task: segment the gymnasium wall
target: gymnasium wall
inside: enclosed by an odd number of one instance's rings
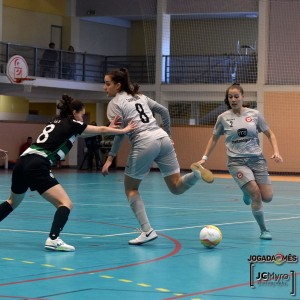
[[[257,40],[257,19],[248,19],[220,20],[217,19],[213,20],[173,20],[171,26],[171,55],[202,55],[215,54],[236,53],[236,40],[240,39],[241,44],[254,44]],[[131,22],[131,28],[127,28],[85,21],[79,21],[79,30],[76,42],[77,46],[75,51],[101,55],[155,55],[155,34],[147,34],[155,31],[156,21],[135,21]],[[71,24],[68,16],[63,16],[61,10],[55,11],[51,10],[52,13],[47,13],[43,11],[35,9],[31,6],[25,9],[4,5],[3,10],[3,24],[2,41],[47,48],[50,41],[51,25],[63,26],[63,49],[67,49],[68,45],[70,44]],[[228,32],[233,25],[235,29],[234,33],[217,47],[219,43],[220,32]],[[248,26],[250,21],[253,26]],[[199,44],[199,40],[203,41]]]
[[[97,23],[90,22],[84,21],[80,21],[80,27],[79,40],[78,44],[80,48],[75,50],[81,52],[86,52],[92,54],[102,55],[109,56],[126,56],[128,49],[127,50],[128,29],[126,28]]]
[[[300,93],[300,92],[291,92],[284,91],[280,92],[266,92],[264,96],[264,115],[276,137],[278,142],[280,152],[285,162],[281,164],[276,164],[272,162],[269,163],[269,170],[279,172],[288,172],[299,173],[300,169],[299,151],[300,147],[299,130]],[[272,149],[269,144],[268,140],[264,139],[264,148],[266,157],[270,161],[269,157],[272,155]]]
[[[211,19],[199,20],[171,20],[171,26],[170,55],[213,55],[236,54],[237,40],[243,45],[252,45],[256,43],[258,38],[258,22],[256,18],[253,19]],[[155,31],[156,25],[156,21],[133,21],[130,29],[128,32],[128,51],[129,55],[155,55],[155,35],[150,33]],[[220,41],[220,37],[223,33],[232,32],[227,38]],[[135,41],[145,41],[138,43]]]
[[[50,41],[50,37],[51,31],[50,32],[51,25],[63,26],[63,19],[62,15],[48,13],[44,12],[36,11],[31,5],[26,9],[22,9],[18,7],[7,6],[7,4],[10,5],[10,2],[4,1],[2,20],[3,27],[2,32],[2,41],[7,42],[47,48]],[[29,3],[32,1],[25,1]]]
[[[27,108],[27,114],[30,113],[33,115],[44,116],[46,120],[50,119],[54,116],[56,115],[56,103],[44,103],[32,102],[34,103],[29,103],[29,111]],[[88,117],[88,122],[97,120],[96,111],[97,111],[96,107],[96,103],[84,103],[86,112],[86,114]],[[0,104],[1,106],[1,102],[0,100]]]
[[[17,159],[19,155],[19,149],[22,144],[26,142],[28,136],[32,136],[35,140],[42,130],[44,126],[43,124],[32,124],[25,122],[10,122],[0,121],[0,135],[1,139],[0,148],[8,151],[9,161],[13,161]],[[4,162],[1,162],[3,167]]]
[[[58,0],[43,0],[42,6],[40,0],[18,0],[12,1],[8,0],[4,0],[3,6],[2,25],[3,23],[2,34],[2,41],[11,43],[27,45],[44,48],[48,48],[48,45],[51,40],[51,25],[59,26],[63,26],[62,37],[62,48],[66,50],[69,45],[72,44],[72,35],[76,34],[76,40],[73,44],[76,44],[75,51],[101,55],[127,55],[127,51],[128,29],[123,27],[113,26],[98,23],[83,21],[76,19],[74,28],[71,28],[71,17],[66,14],[66,4],[67,0],[62,1]]]
[[[32,136],[34,140],[36,139],[41,132],[47,122],[47,121],[51,120],[56,113],[55,103],[31,103],[28,108],[33,111],[38,111],[38,115],[42,115],[48,120],[43,123],[36,123],[12,121],[0,121],[0,138],[1,136],[0,148],[8,151],[10,161],[14,161],[18,158],[19,154],[19,148],[26,140],[28,136]],[[96,113],[96,103],[85,103],[86,115],[86,120],[89,124],[89,122],[97,120]],[[77,142],[62,165],[77,166]],[[3,167],[4,163],[3,161],[0,161],[0,167]],[[0,95],[0,109],[1,107],[1,97],[5,97]]]
[[[280,173],[299,173],[300,168],[299,151],[300,147],[299,128],[300,92],[290,92],[284,91],[282,92],[265,92],[263,101],[264,103],[262,110],[265,118],[271,129],[276,135],[280,153],[284,160],[283,164],[276,164],[270,157],[274,154],[269,141],[261,132],[260,136],[262,140],[263,151],[268,163],[269,172]],[[172,137],[180,165],[182,169],[189,169],[190,164],[201,159],[208,141],[212,133],[213,128],[189,127],[172,127]],[[226,151],[224,143],[224,137],[221,137],[214,151],[205,165],[212,170],[227,171],[226,162]],[[117,162],[117,166],[121,167],[125,166],[129,147],[127,141],[119,152]]]
[[[298,121],[300,108],[300,93],[288,92],[266,92],[264,95],[264,115],[272,130],[276,135],[281,155],[284,159],[284,164],[275,164],[270,158],[272,154],[272,149],[267,138],[262,135],[264,152],[266,159],[267,159],[270,172],[298,173],[300,169],[300,162],[298,158],[298,154],[300,146]],[[182,169],[188,169],[191,163],[201,159],[207,143],[212,133],[212,128],[190,127],[172,127],[172,136],[179,161]],[[10,159],[15,160],[18,156],[18,148],[26,140],[27,136],[33,136],[35,139],[45,124],[14,123],[1,121],[0,124],[1,148],[8,150]],[[224,144],[224,138],[221,137],[218,144],[205,166],[213,170],[226,171],[226,152]],[[119,152],[117,160],[117,167],[125,167],[129,147],[127,139]],[[70,165],[75,166],[76,162],[71,161]],[[92,108],[88,104],[88,110]],[[94,118],[92,114],[91,121]]]
[[[36,0],[3,0],[3,5],[6,7],[16,8],[28,11],[42,12],[43,13],[54,15],[59,15],[63,16],[66,15],[66,10],[67,0],[42,0],[44,1]]]
[[[45,125],[46,124],[40,124],[25,122],[10,122],[0,121],[0,138],[1,136],[0,148],[8,151],[9,161],[14,162],[19,156],[19,149],[22,144],[26,142],[28,136],[31,136],[35,141],[38,136],[42,131]],[[71,150],[64,161],[62,162],[62,166],[77,166],[77,140]],[[0,160],[0,168],[4,168],[4,161]]]
[[[272,87],[265,86],[267,90],[274,88],[276,92],[264,92],[262,99],[257,99],[264,104],[260,107],[272,129],[276,134],[281,153],[284,159],[284,164],[274,164],[269,158],[272,153],[268,140],[263,138],[264,151],[269,163],[270,172],[299,172],[300,168],[297,154],[298,146],[298,115],[300,99],[300,92],[291,92],[293,86],[284,91],[284,86],[274,87],[274,84],[294,84],[299,82],[299,40],[295,39],[299,23],[297,1],[289,1],[289,5],[285,5],[283,1],[272,1],[272,8],[270,12],[270,36],[268,40],[270,44],[267,76],[267,81]],[[184,21],[184,27],[179,19],[172,21],[172,29],[176,34],[176,40],[171,33],[171,54],[220,54],[236,52],[236,35],[242,37],[241,44],[252,44],[256,41],[258,28],[258,19],[247,20],[248,24],[252,21],[251,31],[247,26],[247,32],[242,19],[222,21],[216,19],[212,21],[206,20],[194,20]],[[40,0],[3,0],[3,41],[42,47],[47,47],[50,40],[50,25],[71,26],[66,20],[65,1],[59,0],[43,0],[43,9],[39,6]],[[108,55],[155,55],[155,35],[150,34],[145,39],[145,30],[149,32],[155,32],[156,22],[148,21],[134,21],[130,29],[81,21],[79,27],[78,43],[81,47],[77,51]],[[173,137],[178,158],[182,168],[187,169],[192,162],[201,158],[207,142],[212,132],[212,128],[188,127],[173,127]],[[1,142],[0,147],[7,147],[13,160],[17,156],[14,150],[27,136],[27,128],[39,127],[43,125],[29,124],[18,124],[14,126],[10,123],[1,122],[0,130]],[[226,170],[226,156],[222,138],[217,147],[207,163],[208,167],[214,170]],[[129,148],[125,145],[118,158],[118,166],[125,166],[126,154]],[[229,33],[233,25],[235,29],[229,37],[217,43],[216,42],[223,30]],[[97,117],[96,108],[90,108],[94,110],[91,120]],[[14,138],[12,142],[8,133],[14,132]],[[277,21],[284,18],[284,23]],[[40,105],[35,103],[35,110]],[[257,88],[249,86],[252,91]],[[293,85],[297,91],[299,86]],[[65,28],[67,33],[71,28]],[[184,7],[184,2],[179,1]],[[191,1],[196,4],[201,2]],[[248,87],[244,86],[247,93]],[[279,59],[283,57],[289,60]]]
[[[192,163],[201,159],[207,143],[212,133],[212,128],[188,127],[172,127],[172,137],[177,156],[181,169],[189,169]],[[213,154],[205,165],[212,170],[227,171],[226,162],[226,152],[223,140],[223,138],[221,137],[218,144],[215,149]],[[116,160],[117,162],[116,167],[125,167],[128,154],[130,147],[127,139],[123,144],[119,152]]]

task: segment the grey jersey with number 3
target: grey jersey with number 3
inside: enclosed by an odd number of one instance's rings
[[[258,110],[247,108],[243,108],[241,115],[234,114],[231,109],[219,115],[216,123],[214,129],[213,134],[217,136],[224,135],[225,133],[225,143],[227,150],[227,155],[231,157],[246,157],[257,156],[262,154],[262,150],[259,144],[258,132],[263,132],[269,129],[269,127],[264,118]]]

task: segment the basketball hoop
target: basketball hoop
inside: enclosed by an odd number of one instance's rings
[[[24,88],[24,92],[26,93],[30,93],[32,89],[32,88],[35,78],[32,78],[28,77],[29,69],[26,61],[22,56],[18,55],[13,55],[9,60],[7,64],[7,68],[6,72],[7,76],[12,83],[17,84],[22,84]]]
[[[31,93],[32,88],[35,78],[26,77],[24,78],[15,78],[15,83],[19,84],[23,84],[25,94],[26,93]]]

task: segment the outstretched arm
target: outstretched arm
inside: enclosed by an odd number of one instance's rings
[[[269,129],[263,132],[267,137],[269,140],[274,152],[272,156],[271,155],[271,159],[274,159],[276,163],[280,163],[284,161],[279,153],[279,151],[277,141],[275,134]]]
[[[102,134],[114,134],[116,135],[125,134],[132,131],[136,128],[136,123],[132,121],[130,121],[126,127],[121,129],[119,129],[119,118],[121,117],[116,117],[111,123],[109,126],[110,127],[102,126],[96,126],[88,125],[84,131],[83,131],[82,135],[90,135],[90,136]]]

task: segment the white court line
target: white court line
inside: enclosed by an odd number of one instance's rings
[[[137,234],[137,231],[132,231],[130,232],[121,233],[115,234],[103,235],[91,234],[71,233],[63,232],[62,235],[71,236],[79,236],[83,238],[93,237],[98,238],[103,238],[119,236],[123,236],[133,234]],[[155,229],[158,233],[163,232],[170,231],[174,231],[190,229],[201,228],[207,225],[208,224],[204,224],[195,226],[180,227],[161,229]],[[5,229],[0,229],[0,231],[7,232],[17,232],[30,233],[49,234],[49,232],[42,231],[24,230],[23,230],[4,228]],[[244,224],[257,223],[255,222],[257,221],[254,220],[250,221],[242,221],[223,223],[218,223],[214,224],[215,226],[222,227],[220,226],[237,225]],[[283,221],[287,220],[300,219],[300,215],[296,217],[281,218],[273,219],[266,219],[265,221],[269,222],[270,221]]]
[[[234,206],[230,207],[226,206],[226,209],[222,209],[221,206],[218,210],[214,207],[208,206],[200,208],[175,207],[165,206],[154,206],[148,205],[147,208],[150,209],[160,209],[184,211],[188,211],[211,212],[231,212],[248,213],[252,211],[250,210],[241,210],[236,208],[240,207],[239,203],[237,203],[239,206]],[[127,208],[129,204],[110,204],[90,203],[92,204],[86,203],[76,203],[72,202],[77,206],[86,207],[118,207]],[[283,212],[277,212],[265,211],[266,214],[273,215],[288,215],[297,216],[298,218],[299,213]],[[34,203],[39,204],[46,205],[50,204],[42,199],[42,201],[34,201],[26,200],[27,203]],[[273,208],[279,207],[296,206],[292,204],[288,205],[281,205],[277,204],[279,205],[272,205]],[[23,213],[19,213],[23,215],[25,214]]]
[[[133,232],[129,232],[117,234],[104,235],[90,234],[71,233],[69,233],[63,232],[62,235],[71,236],[80,236],[84,238],[87,237],[94,237],[101,238],[119,236],[128,235],[137,233],[137,231],[131,231]],[[16,232],[29,233],[48,234],[49,234],[49,232],[43,231],[25,230],[14,229],[4,228],[5,229],[0,229],[0,231],[7,232]]]
[[[213,209],[213,207],[206,203],[201,203],[199,204],[203,207],[201,208],[195,208],[179,207],[167,206],[147,205],[148,208],[156,209],[160,209],[181,210],[206,210]],[[124,201],[124,204],[119,204],[97,203],[82,203],[74,201],[73,200],[73,204],[77,206],[83,206],[81,207],[88,206],[110,207],[128,207],[128,203]],[[228,209],[222,210],[215,210],[218,211],[229,211],[233,210],[236,211],[236,208],[239,207],[245,206],[246,207],[241,201],[239,202],[237,201],[233,206],[223,205]],[[295,207],[295,203],[287,204],[278,204],[268,203],[266,207],[270,206],[271,207],[288,207],[292,206]],[[40,200],[22,200],[27,202],[28,203],[43,204],[49,205],[49,202],[45,201],[42,197]],[[223,207],[220,204],[219,207]]]

